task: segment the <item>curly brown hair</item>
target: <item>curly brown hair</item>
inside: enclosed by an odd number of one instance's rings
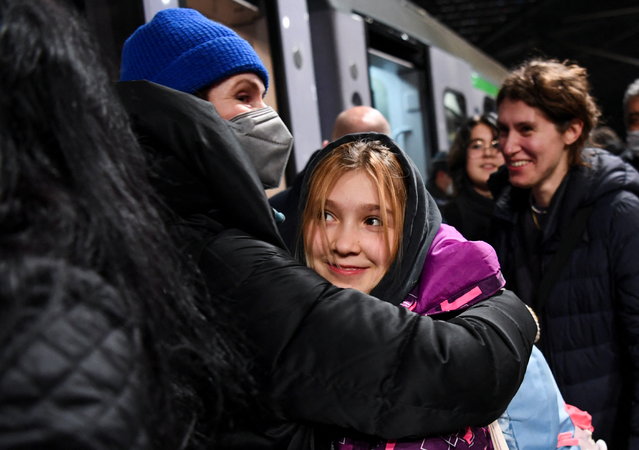
[[[497,107],[506,99],[522,101],[531,107],[539,109],[549,120],[553,122],[560,133],[565,132],[574,119],[583,122],[583,131],[577,140],[569,146],[569,165],[579,164],[581,151],[591,131],[597,124],[601,114],[595,100],[590,93],[591,88],[586,69],[576,64],[555,60],[533,59],[525,62],[509,73],[502,85],[497,98]]]

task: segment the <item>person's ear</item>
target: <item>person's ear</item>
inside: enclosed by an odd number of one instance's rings
[[[574,143],[581,135],[583,131],[583,121],[579,119],[572,119],[567,129],[563,133],[563,140],[565,145],[568,146]]]

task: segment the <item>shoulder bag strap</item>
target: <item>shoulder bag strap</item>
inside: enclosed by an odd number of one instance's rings
[[[492,443],[495,450],[508,450],[508,446],[502,431],[499,425],[497,420],[492,422],[488,427]]]

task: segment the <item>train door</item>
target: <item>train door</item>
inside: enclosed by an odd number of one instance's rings
[[[458,128],[469,115],[481,113],[481,108],[478,104],[471,81],[472,70],[470,64],[436,47],[430,47],[430,61],[432,69],[432,77],[435,111],[437,126],[438,149],[442,152],[448,152]]]
[[[354,13],[335,10],[325,3],[309,1],[311,16],[311,25],[322,130],[324,136],[330,136],[333,121],[339,112],[352,106],[367,105],[377,108],[389,121],[393,138],[412,158],[426,180],[430,160],[432,153],[431,137],[426,105],[430,93],[426,67],[426,47],[405,34],[384,25],[368,17]]]
[[[368,44],[369,72],[373,106],[380,110],[389,120],[394,138],[397,142],[411,157],[426,181],[428,177],[431,158],[435,153],[431,144],[431,119],[428,113],[431,102],[430,80],[427,75],[427,47],[404,33],[368,19]]]
[[[369,49],[369,74],[371,82],[372,102],[373,106],[382,112],[391,125],[392,135],[395,140],[411,157],[423,175],[427,175],[427,149],[424,131],[424,116],[422,112],[420,90],[422,83],[418,69],[411,63],[373,49]]]

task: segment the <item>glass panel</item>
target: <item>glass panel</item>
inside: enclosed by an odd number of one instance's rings
[[[444,93],[444,103],[446,122],[446,127],[449,145],[451,144],[458,129],[463,123],[466,117],[466,101],[464,95],[456,91],[447,89]]]
[[[486,113],[496,113],[497,111],[496,105],[496,101],[494,98],[488,97],[484,97],[483,108],[483,112]]]
[[[423,78],[419,70],[410,63],[378,51],[371,48],[369,52],[369,72],[373,106],[385,115],[391,126],[392,136],[399,146],[409,154],[426,180],[427,178],[427,150],[424,114],[422,110],[423,82]]]

